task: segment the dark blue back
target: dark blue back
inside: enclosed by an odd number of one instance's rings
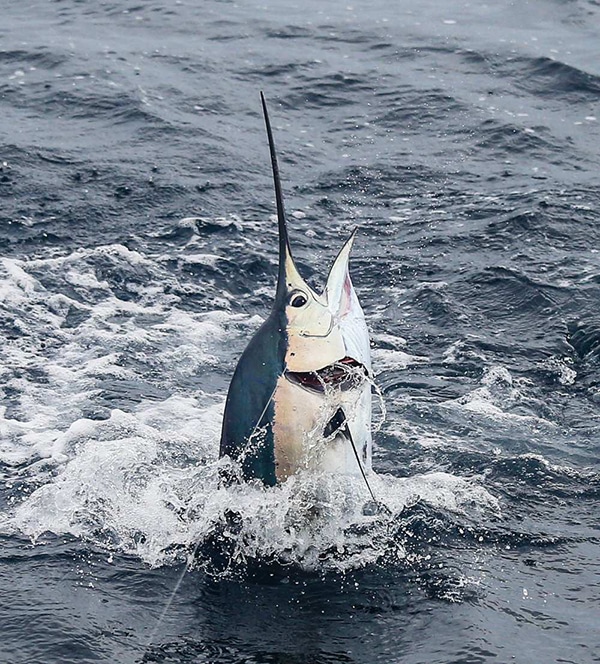
[[[260,479],[268,486],[276,485],[273,427],[274,408],[273,395],[278,378],[283,374],[287,341],[284,314],[275,310],[257,331],[240,358],[229,388],[224,415],[220,447],[220,456],[229,455],[232,459],[240,461],[244,480]],[[252,433],[256,434],[248,447],[248,441]]]

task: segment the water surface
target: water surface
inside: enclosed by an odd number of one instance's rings
[[[600,7],[594,0],[475,3],[462,2],[278,3],[186,2],[33,2],[3,3],[0,30],[0,412],[1,661],[12,663],[126,662],[431,664],[490,662],[598,662],[600,441],[599,321]],[[298,477],[275,490],[219,488],[216,454],[226,387],[241,351],[270,308],[276,275],[276,231],[268,155],[258,95],[262,88],[270,101],[296,257],[306,278],[320,286],[339,246],[355,226],[360,228],[350,268],[373,337],[373,361],[387,416],[375,436],[373,488],[390,513],[363,514],[366,487],[343,478]],[[160,618],[193,552],[194,561],[165,615]],[[242,515],[241,523],[222,531],[231,511]],[[320,517],[307,520],[307,507],[317,503]]]

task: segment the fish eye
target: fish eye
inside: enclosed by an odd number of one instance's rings
[[[291,305],[296,308],[300,308],[306,304],[308,300],[306,296],[301,292],[297,292],[292,293],[289,301]]]

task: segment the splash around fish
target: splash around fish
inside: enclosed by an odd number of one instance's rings
[[[249,349],[264,347],[270,373],[258,375],[249,407],[244,405],[246,385],[235,378],[224,416],[222,396],[198,390],[179,394],[181,376],[215,360],[235,333],[238,339],[251,335],[256,318],[244,322],[224,310],[191,316],[178,310],[170,293],[151,289],[141,303],[121,302],[106,284],[94,278],[94,263],[110,260],[111,270],[120,274],[144,269],[144,278],[158,284],[168,278],[159,262],[118,245],[74,252],[70,256],[11,263],[6,278],[13,307],[28,312],[33,327],[45,326],[56,352],[42,361],[50,370],[50,382],[37,387],[46,418],[27,426],[8,418],[8,426],[37,440],[36,447],[14,447],[11,463],[24,465],[9,490],[13,508],[2,524],[3,531],[21,533],[40,543],[57,536],[78,538],[113,555],[132,555],[155,568],[185,562],[218,575],[238,574],[253,564],[269,561],[307,571],[345,571],[381,562],[404,560],[407,548],[398,529],[405,528],[407,511],[421,501],[432,509],[461,513],[467,509],[498,510],[498,502],[475,481],[440,472],[397,477],[372,472],[371,423],[373,374],[365,321],[347,270],[352,236],[335,259],[323,294],[317,294],[302,280],[293,262],[284,217],[279,215],[279,278],[274,312],[250,343]],[[160,359],[166,382],[164,402],[144,399],[124,410],[113,407],[109,392],[102,411],[82,416],[76,400],[88,396],[91,385],[115,375],[115,385],[136,376],[120,366],[119,358],[137,344]],[[66,317],[74,304],[63,294],[62,278],[76,284],[87,307],[85,318],[75,327],[63,326],[62,309]],[[154,316],[158,323],[142,333],[119,324],[123,316]],[[58,285],[58,296],[49,298],[38,278],[50,273]],[[249,350],[237,378],[251,375],[257,359]],[[271,140],[278,206],[283,214],[283,199]],[[285,428],[300,422],[286,447]],[[102,358],[97,359],[98,336],[103,339]],[[244,427],[236,419],[242,403]],[[317,352],[300,352],[314,343]],[[220,456],[217,443],[222,420]],[[290,420],[277,416],[290,412]]]

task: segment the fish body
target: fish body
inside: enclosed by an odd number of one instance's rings
[[[260,93],[269,142],[276,197],[279,238],[279,263],[276,295],[271,313],[254,335],[239,360],[228,391],[221,435],[220,456],[228,456],[236,463],[242,480],[259,480],[269,486],[282,482],[301,469],[350,474],[365,474],[371,467],[371,375],[370,344],[365,318],[349,275],[348,266],[354,233],[343,246],[331,267],[324,291],[319,295],[306,283],[297,270],[290,247],[275,147],[265,99]]]

